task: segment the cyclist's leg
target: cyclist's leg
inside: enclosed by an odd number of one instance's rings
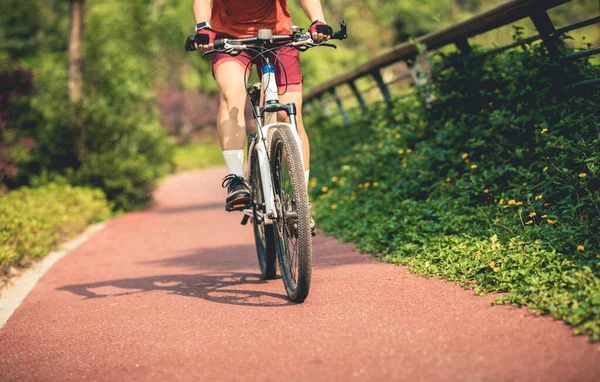
[[[246,102],[246,92],[244,86],[245,76],[245,71],[242,65],[235,61],[230,60],[220,64],[215,71],[215,77],[220,93],[220,102],[217,123],[220,144],[223,151],[243,149],[246,141],[246,130],[244,113]]]
[[[307,171],[310,169],[310,146],[308,137],[304,128],[302,114],[302,84],[287,85],[288,87],[293,90],[279,96],[281,103],[295,103],[297,108],[297,118],[298,133],[302,142],[302,154],[304,161],[304,170]],[[286,112],[279,112],[278,116],[278,120],[287,122],[288,118]],[[280,91],[285,89],[284,85]]]
[[[213,59],[213,70],[220,93],[220,102],[217,121],[219,140],[229,172],[223,184],[228,188],[226,203],[227,207],[242,208],[251,200],[249,188],[243,177],[243,155],[246,142],[246,130],[244,112],[246,101],[246,95],[244,85],[246,73],[244,64],[236,60],[231,60],[227,57],[222,57],[220,61]]]
[[[304,161],[304,168],[306,175],[308,179],[308,174],[310,159],[309,141],[304,128],[302,116],[302,85],[303,77],[300,69],[299,52],[295,49],[290,47],[286,47],[277,50],[275,53],[277,58],[274,62],[281,103],[287,103],[294,102],[297,107],[297,116],[298,132],[302,142],[302,154]],[[278,114],[278,120],[283,121],[287,121],[287,115],[283,112]]]

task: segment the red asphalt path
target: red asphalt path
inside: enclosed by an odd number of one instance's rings
[[[0,381],[25,380],[122,380],[311,381],[382,380],[465,381],[600,381],[600,344],[590,344],[586,336],[574,337],[570,327],[546,317],[527,316],[525,310],[504,306],[490,306],[491,297],[480,297],[451,283],[412,275],[403,268],[381,263],[354,251],[354,246],[321,235],[314,239],[314,266],[311,292],[304,305],[288,304],[281,280],[260,281],[251,227],[239,225],[240,215],[223,211],[224,191],[219,187],[223,169],[172,176],[156,192],[157,206],[148,211],[129,214],[110,221],[106,227],[58,262],[40,281],[0,331]]]

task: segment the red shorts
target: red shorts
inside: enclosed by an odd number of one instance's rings
[[[275,66],[275,72],[276,80],[280,93],[287,92],[298,92],[302,91],[302,85],[303,77],[300,68],[299,53],[296,49],[289,47],[285,47],[276,50],[270,54],[270,58],[271,64]],[[261,71],[263,64],[262,58],[258,57],[257,53],[250,51],[244,51],[235,57],[224,53],[216,53],[212,55],[212,64],[213,76],[219,66],[225,62],[232,61],[239,63],[242,67],[247,68],[247,74],[249,75],[252,69],[251,63],[256,64],[258,68],[259,76],[262,75]],[[216,38],[224,38],[218,34]]]

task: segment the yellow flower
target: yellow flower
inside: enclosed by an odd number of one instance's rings
[[[332,210],[334,210],[338,207],[337,206],[336,204],[332,204],[331,207]]]
[[[587,176],[587,174],[585,173],[580,173],[579,176],[581,178],[583,178]]]
[[[583,251],[585,250],[584,246],[580,245],[578,245],[577,250],[579,251]]]
[[[402,136],[401,135],[397,133],[395,136],[396,139],[398,139]]]
[[[548,224],[549,224],[551,225],[556,223],[556,220],[547,219]]]
[[[374,187],[378,187],[379,186],[379,182],[374,182],[373,185]]]
[[[504,203],[504,199],[500,199],[499,204],[503,204]]]
[[[547,218],[547,215],[545,214],[540,217],[544,219]]]
[[[403,149],[399,149],[398,152],[399,154],[403,154],[404,152],[404,150]]]
[[[514,205],[516,204],[515,200],[512,200],[512,199],[508,201],[508,205]]]
[[[548,170],[548,169],[547,165],[546,167],[544,167],[542,171],[544,172]]]
[[[322,187],[321,190],[323,193],[327,192],[328,191],[328,187]]]
[[[477,167],[478,166],[474,164],[469,167],[472,169],[476,169]]]
[[[524,204],[522,203],[524,202],[517,202],[515,204],[519,206]]]
[[[531,212],[529,215],[529,217],[533,217],[537,215],[536,212]]]
[[[408,153],[410,153],[414,150],[410,149],[406,149],[407,154]]]
[[[543,134],[547,132],[548,130],[548,128],[545,128],[541,130],[542,135]]]
[[[535,196],[535,200],[539,200],[542,199],[543,195],[544,194],[540,194],[540,195]]]
[[[444,180],[447,182],[450,182],[451,180],[452,179],[448,177]]]
[[[600,254],[597,254],[596,256],[599,260],[600,258]]]
[[[488,193],[489,191],[489,189],[484,189],[483,191],[484,193]]]
[[[364,185],[364,187],[368,188],[369,186],[370,188],[370,182],[365,182]]]
[[[338,177],[335,176],[331,178],[331,181],[335,183],[336,182],[338,181]]]
[[[358,187],[359,188],[363,188],[363,184],[359,184]]]
[[[527,221],[525,224],[530,225],[534,223],[534,221],[532,220]]]
[[[462,155],[462,159],[466,159],[468,156],[468,155],[469,154],[465,153],[463,154]]]
[[[315,187],[317,183],[317,179],[315,178],[311,178],[309,184],[310,182],[310,187]]]

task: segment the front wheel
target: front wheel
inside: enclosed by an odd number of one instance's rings
[[[298,146],[289,127],[283,126],[276,129],[272,137],[271,150],[271,158],[274,187],[278,217],[275,224],[277,237],[275,242],[280,271],[288,297],[293,301],[299,303],[305,300],[309,292],[311,280],[312,258],[311,215],[303,166]]]
[[[253,205],[253,226],[257,255],[262,277],[267,280],[276,278],[276,265],[275,230],[273,224],[265,224],[265,202],[263,194],[263,188],[259,161],[257,152],[255,150],[251,156],[251,182]]]

